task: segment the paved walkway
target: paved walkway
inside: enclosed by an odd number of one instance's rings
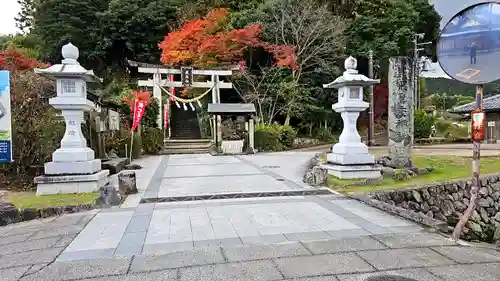
[[[137,172],[139,193],[128,197],[121,207],[18,224],[0,228],[0,280],[108,280],[280,280],[316,276],[323,276],[317,279],[307,278],[302,280],[364,280],[375,272],[388,270],[418,280],[455,280],[468,274],[475,274],[463,280],[500,280],[500,257],[498,252],[454,245],[442,236],[426,232],[420,226],[336,194],[320,195],[307,192],[318,191],[300,182],[307,164],[314,152],[287,152],[246,156],[181,155],[149,157],[138,161],[144,168]],[[227,199],[202,200],[215,195]],[[277,192],[284,196],[267,197]]]

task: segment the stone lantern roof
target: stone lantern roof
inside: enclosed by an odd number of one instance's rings
[[[379,79],[371,79],[363,75],[358,73],[357,68],[357,61],[354,57],[350,56],[344,61],[344,66],[346,70],[343,75],[339,77],[332,82],[328,84],[324,84],[322,88],[339,88],[349,86],[362,86],[360,87],[372,85],[381,83]]]
[[[77,60],[79,57],[79,51],[77,47],[70,43],[62,47],[62,53],[63,59],[61,64],[53,65],[45,69],[40,69],[36,68],[34,71],[38,74],[52,80],[65,77],[68,78],[80,78],[84,79],[87,83],[100,83],[101,81],[94,73],[92,70],[88,70],[81,66]]]

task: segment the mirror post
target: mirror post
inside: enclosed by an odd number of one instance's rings
[[[469,219],[473,212],[475,208],[479,190],[480,186],[480,150],[481,142],[480,138],[475,137],[476,132],[475,131],[474,116],[475,115],[471,114],[472,124],[472,132],[471,137],[473,141],[472,152],[472,185],[470,191],[470,202],[468,207],[463,215],[460,219],[455,228],[452,235],[455,240],[458,241],[463,228]],[[482,113],[483,107],[483,85],[477,85],[476,90],[476,110],[473,112],[478,112]],[[484,128],[484,119],[482,122],[483,130]]]

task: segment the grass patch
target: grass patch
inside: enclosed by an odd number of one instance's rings
[[[472,162],[471,157],[443,156],[414,156],[412,159],[414,165],[421,168],[428,167],[432,167],[436,170],[428,174],[415,177],[408,181],[397,181],[391,178],[384,178],[380,185],[353,185],[360,180],[343,180],[330,176],[328,182],[330,187],[340,192],[369,192],[379,190],[404,188],[409,186],[430,184],[434,183],[460,179],[471,177]],[[482,157],[481,162],[480,174],[486,174],[496,173],[500,172],[500,157]]]
[[[84,204],[91,204],[95,203],[97,198],[99,197],[99,193],[91,193],[69,194],[44,195],[40,196],[36,196],[36,193],[32,192],[12,192],[7,195],[7,200],[17,207],[22,209],[29,208],[46,208],[53,207],[72,206]]]

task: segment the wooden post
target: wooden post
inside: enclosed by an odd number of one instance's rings
[[[452,234],[453,238],[457,241],[460,237],[463,228],[468,221],[474,210],[480,186],[480,178],[479,180],[480,172],[480,140],[474,140],[472,148],[472,185],[470,191],[470,200],[469,205],[457,224]],[[476,108],[482,111],[483,107],[483,85],[478,85],[476,89]],[[472,129],[472,137],[474,138],[474,129]]]
[[[249,121],[249,146],[253,152],[254,148],[254,121],[252,117],[251,117]]]

